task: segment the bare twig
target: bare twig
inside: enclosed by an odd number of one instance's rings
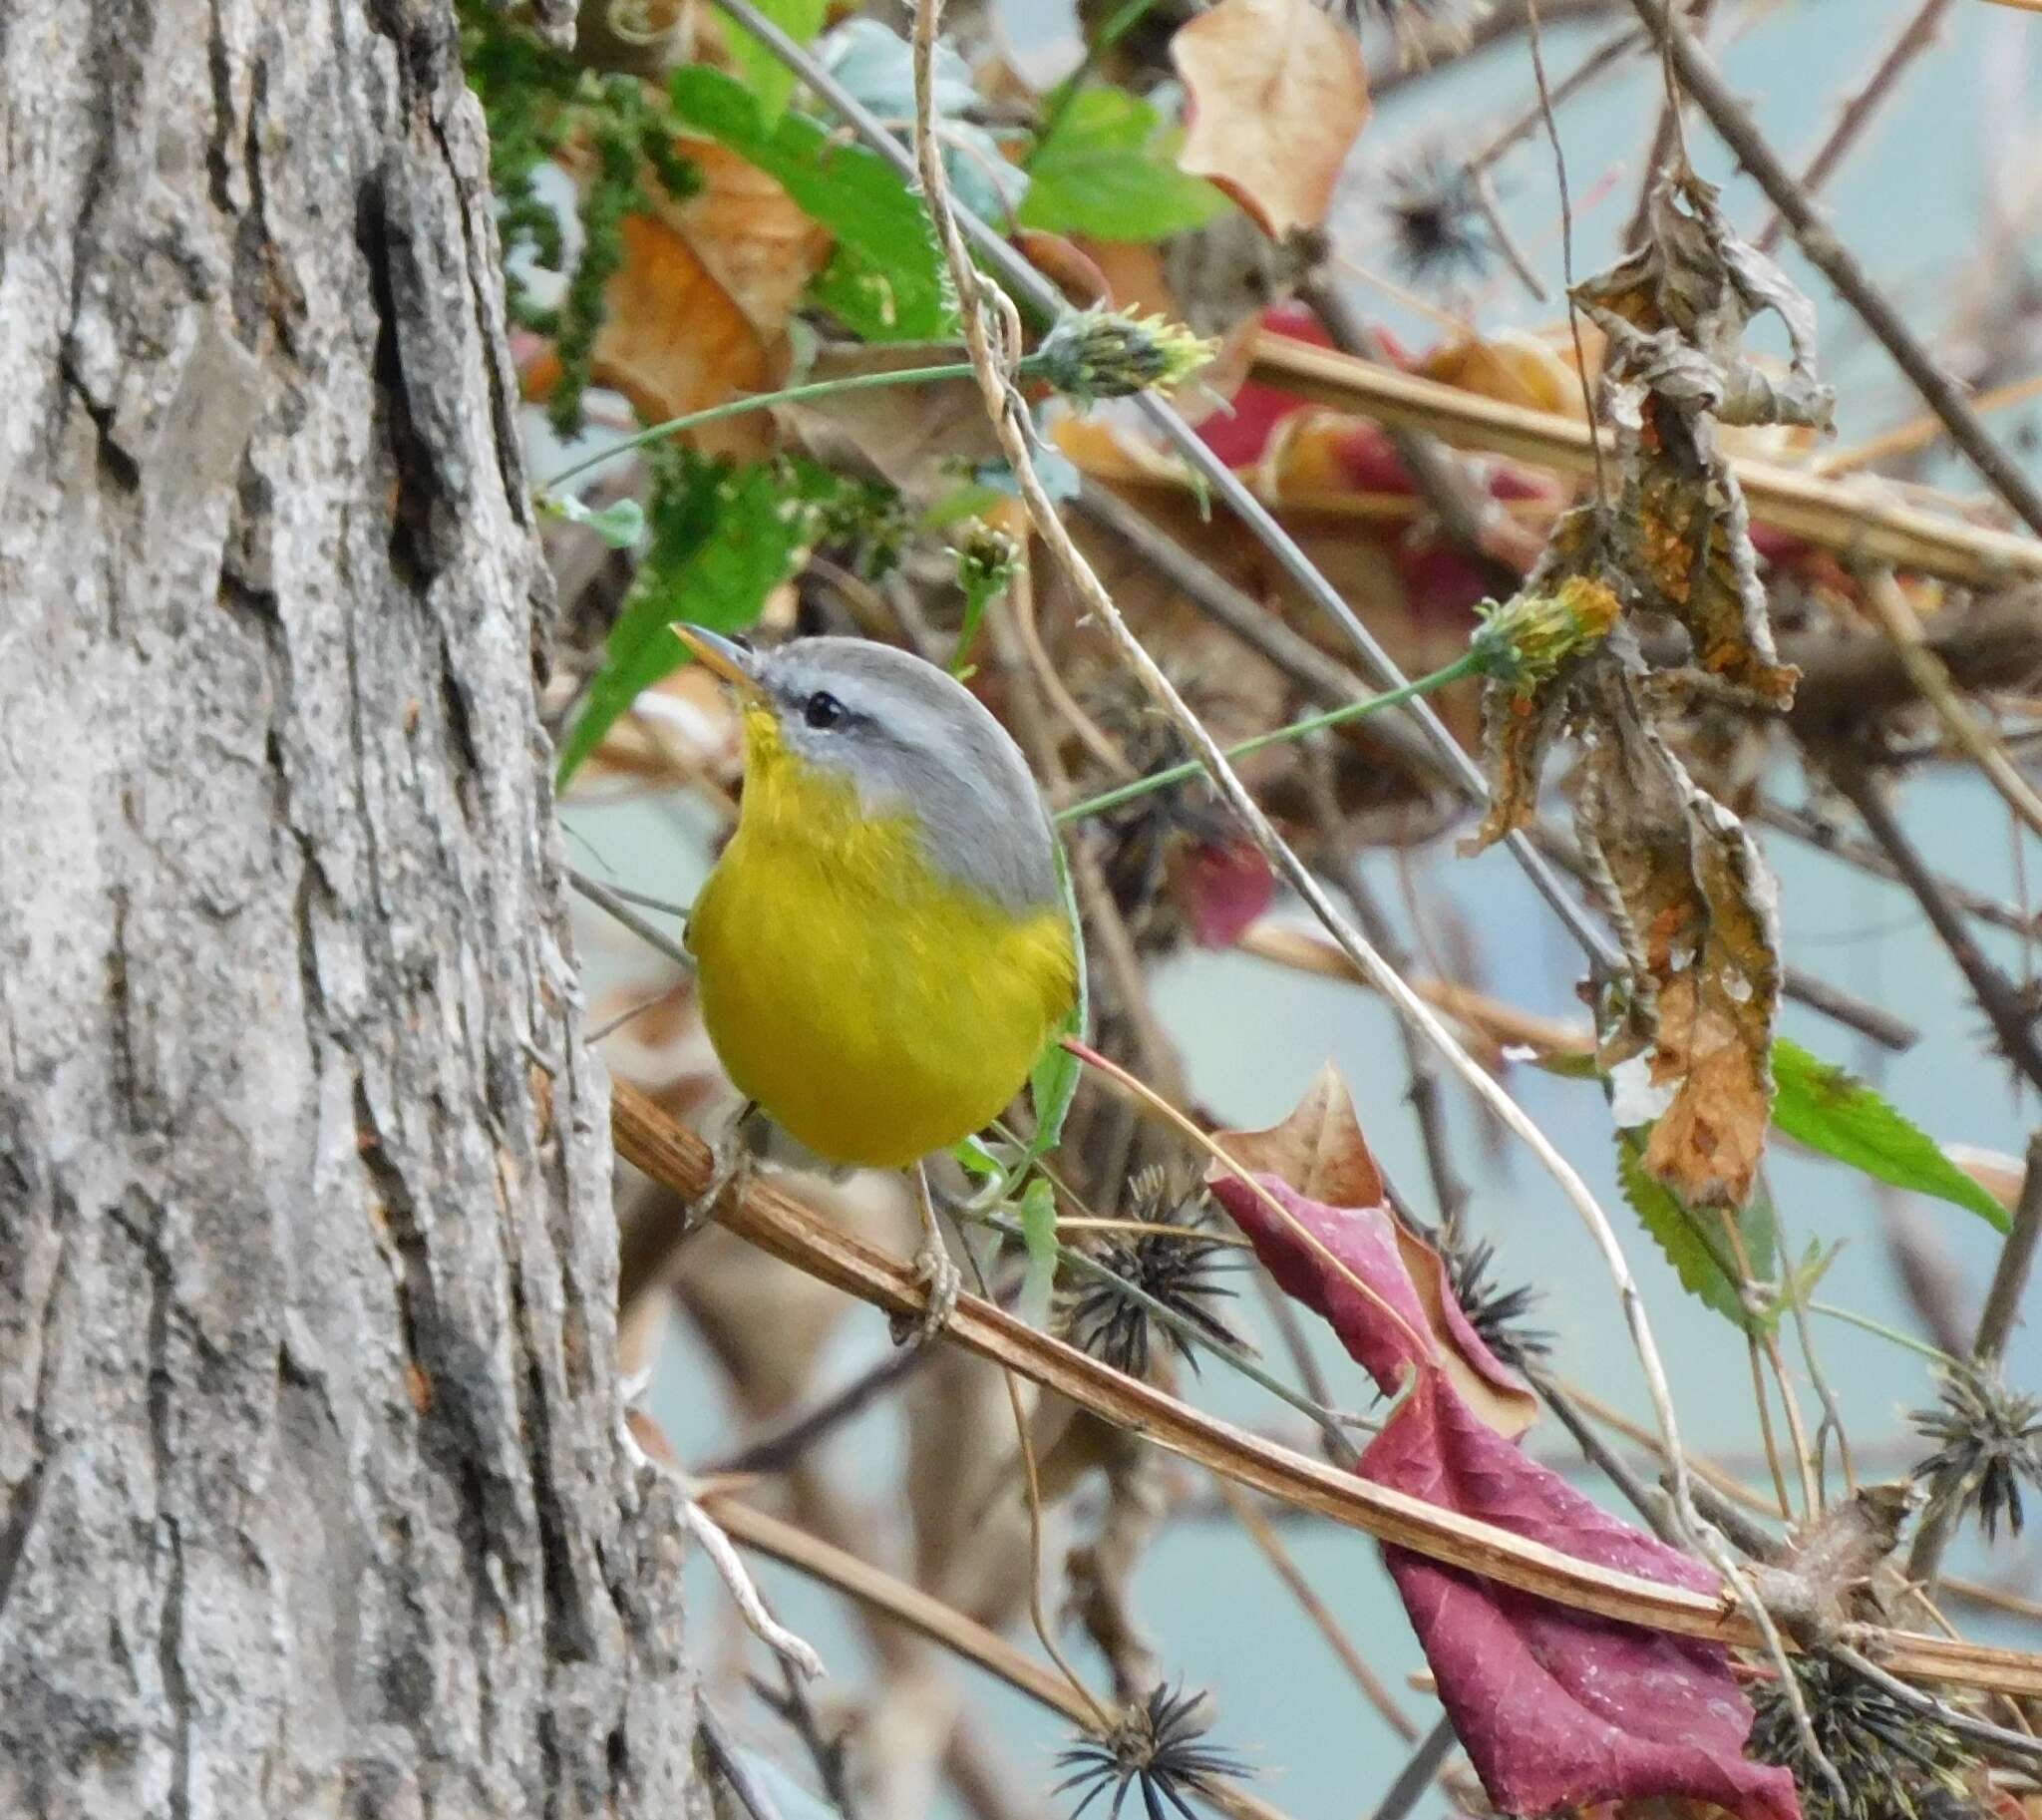
[[[569,882],[576,892],[606,911],[622,925],[663,955],[690,972],[694,970],[694,958],[679,942],[638,913],[622,893],[570,868],[566,870]]]
[[[1547,100],[1555,109],[1628,55],[1633,54],[1648,41],[1636,27],[1625,27],[1596,45],[1576,68],[1550,86],[1546,96],[1535,100],[1469,159],[1470,175],[1482,174],[1541,125]]]
[[[1418,1726],[1403,1709],[1389,1685],[1378,1675],[1316,1593],[1252,1495],[1222,1476],[1215,1481],[1222,1499],[1289,1592],[1324,1638],[1372,1707],[1406,1742],[1415,1742],[1420,1735]]]
[[[1972,1345],[1971,1358],[1987,1370],[1997,1370],[2027,1283],[2042,1223],[2042,1132],[2030,1140],[2022,1188],[2008,1236],[2004,1242]],[[1962,1505],[1955,1499],[1937,1499],[1916,1531],[1907,1562],[1907,1578],[1929,1598],[1935,1593],[1941,1558],[1956,1524]]]
[[[1420,1743],[1400,1772],[1374,1813],[1373,1820],[1405,1820],[1441,1770],[1460,1741],[1449,1719],[1442,1717]]]
[[[2015,815],[2034,832],[2042,835],[2042,800],[2015,767],[1994,735],[1984,727],[1958,695],[1947,670],[1928,645],[1921,622],[1889,570],[1880,569],[1868,578],[1867,596],[1910,677],[1958,747],[1969,755]]]
[[[1008,1640],[932,1596],[788,1523],[727,1497],[716,1500],[717,1515],[727,1532],[748,1547],[852,1597],[941,1646],[969,1660],[1084,1730],[1096,1727],[1095,1709],[1062,1677],[1020,1652]],[[1280,1811],[1229,1782],[1213,1781],[1215,1805],[1239,1820],[1284,1820]]]
[[[759,1784],[707,1700],[702,1698],[697,1705],[697,1725],[713,1766],[752,1820],[782,1820],[779,1809]]]
[[[1895,91],[1899,77],[1911,62],[1930,47],[1952,0],[1928,0],[1903,23],[1865,82],[1847,100],[1836,123],[1803,172],[1799,183],[1810,198],[1822,188],[1860,137],[1880,105]],[[1777,212],[1756,237],[1759,250],[1770,252],[1787,228],[1785,217]]]
[[[1792,836],[1875,877],[1898,883],[1900,878],[1890,859],[1875,845],[1844,832],[1805,809],[1765,800],[1745,818]],[[2042,916],[2023,911],[2016,906],[1986,896],[1958,881],[1939,875],[1938,884],[1952,905],[1974,917],[2024,936],[2042,935]]]
[[[1812,199],[1778,157],[1714,65],[1661,0],[1629,0],[1633,8],[1663,48],[1680,81],[1742,165],[1778,208],[1801,249],[1865,323],[1948,428],[1950,436],[2002,501],[2036,534],[2042,537],[2042,493],[1993,437],[1964,395],[1818,212]]]
[[[1260,1439],[1057,1341],[976,1296],[962,1295],[944,1336],[975,1354],[1009,1366],[1113,1424],[1256,1490],[1434,1560],[1578,1610],[1738,1647],[1753,1646],[1758,1635],[1747,1614],[1718,1597],[1596,1566]],[[755,1180],[720,1203],[717,1220],[738,1236],[823,1281],[890,1312],[919,1315],[925,1308],[927,1287],[909,1265],[878,1252],[818,1216],[771,1182]],[[1871,1639],[1895,1673],[2028,1696],[2042,1696],[2042,1656],[1902,1632],[1877,1632]],[[699,1197],[714,1172],[711,1148],[642,1093],[620,1081],[612,1091],[612,1132],[618,1155],[686,1199]]]
[[[2014,1213],[2012,1227],[2003,1244],[1972,1345],[1974,1357],[1986,1365],[1996,1364],[2003,1354],[2026,1289],[2042,1224],[2042,1134],[2030,1140],[2021,1195]]]
[[[2022,1003],[2013,983],[1986,957],[1961,914],[1947,899],[1886,801],[1882,786],[1855,751],[1840,746],[1820,756],[1832,781],[1859,814],[1872,840],[1886,854],[1966,979],[1994,1031],[2002,1050],[2033,1086],[2042,1087],[2042,1050],[2036,1043],[2032,1016]]]

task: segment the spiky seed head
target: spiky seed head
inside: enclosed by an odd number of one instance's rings
[[[1553,1335],[1551,1331],[1523,1325],[1524,1318],[1541,1298],[1541,1292],[1528,1284],[1501,1289],[1489,1275],[1497,1254],[1491,1242],[1484,1240],[1446,1251],[1450,1287],[1474,1329],[1499,1360],[1518,1369],[1550,1352]]]
[[[1120,1213],[1128,1221],[1163,1229],[1152,1233],[1100,1234],[1091,1255],[1113,1274],[1112,1282],[1089,1274],[1076,1277],[1059,1297],[1056,1321],[1070,1343],[1131,1376],[1146,1376],[1157,1356],[1157,1341],[1197,1370],[1194,1344],[1178,1328],[1157,1320],[1150,1308],[1121,1290],[1123,1282],[1141,1290],[1222,1344],[1241,1344],[1211,1304],[1235,1292],[1217,1279],[1234,1264],[1229,1248],[1211,1231],[1211,1206],[1202,1191],[1176,1193],[1167,1170],[1157,1165],[1134,1177]]]
[[[1064,315],[1043,339],[1028,366],[1059,392],[1083,403],[1138,394],[1152,388],[1172,388],[1206,364],[1216,351],[1216,342],[1204,340],[1159,314],[1141,318],[1133,309],[1112,310],[1096,307]]]
[[[1480,276],[1489,266],[1497,251],[1477,183],[1469,169],[1435,149],[1423,153],[1388,172],[1383,204],[1399,266],[1413,280],[1442,282],[1460,276]]]
[[[1915,1471],[1928,1484],[1931,1504],[1955,1515],[1974,1507],[1986,1537],[1994,1538],[2002,1517],[2017,1537],[2023,1528],[2022,1488],[2042,1489],[2042,1399],[2009,1388],[1995,1369],[1962,1360],[1940,1374],[1938,1405],[1911,1414],[1916,1431],[1939,1446]]]
[[[1147,1815],[1160,1820],[1165,1802],[1185,1820],[1195,1820],[1188,1795],[1213,1802],[1219,1778],[1243,1779],[1249,1772],[1244,1762],[1230,1752],[1202,1741],[1209,1723],[1205,1692],[1158,1685],[1144,1702],[1129,1706],[1111,1732],[1104,1736],[1090,1735],[1059,1753],[1058,1765],[1072,1772],[1054,1790],[1055,1794],[1084,1791],[1069,1820],[1077,1820],[1103,1795],[1112,1792],[1106,1820],[1118,1820],[1130,1789],[1140,1786]]]
[[[1898,1704],[1877,1686],[1831,1657],[1795,1657],[1797,1680],[1818,1741],[1841,1777],[1850,1798],[1842,1801],[1820,1767],[1810,1760],[1787,1693],[1778,1679],[1767,1679],[1752,1689],[1756,1718],[1746,1745],[1751,1756],[1794,1772],[1807,1820],[1940,1820],[1952,1799],[1968,1806],[1965,1776],[1977,1766],[1961,1737],[1933,1718]]]

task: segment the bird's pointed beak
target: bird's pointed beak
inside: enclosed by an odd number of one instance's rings
[[[700,626],[686,623],[674,623],[671,629],[698,662],[739,690],[740,694],[750,699],[759,699],[765,694],[756,674],[756,657],[747,648],[727,636]]]

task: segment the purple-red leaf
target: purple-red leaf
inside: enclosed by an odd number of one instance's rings
[[[1320,1313],[1387,1394],[1410,1384],[1410,1393],[1357,1463],[1363,1477],[1594,1564],[1706,1593],[1719,1586],[1711,1570],[1607,1514],[1521,1450],[1515,1439],[1529,1421],[1530,1392],[1487,1349],[1452,1296],[1439,1256],[1403,1229],[1386,1207],[1333,1206],[1311,1191],[1380,1193],[1380,1181],[1338,1076],[1323,1075],[1290,1118],[1269,1133],[1223,1134],[1222,1142],[1254,1181],[1215,1171],[1212,1189],[1284,1290]],[[1537,1814],[1594,1802],[1675,1796],[1710,1803],[1752,1820],[1800,1820],[1792,1775],[1744,1757],[1753,1715],[1722,1647],[1583,1614],[1395,1548],[1384,1553],[1455,1728],[1494,1803],[1507,1814]]]

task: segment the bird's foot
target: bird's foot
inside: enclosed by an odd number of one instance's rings
[[[942,1243],[941,1236],[931,1233],[914,1256],[914,1275],[927,1286],[923,1312],[917,1317],[896,1314],[891,1322],[895,1344],[927,1345],[948,1323],[955,1310],[963,1282],[961,1272]]]
[[[741,1197],[747,1191],[756,1172],[756,1159],[746,1139],[746,1127],[756,1107],[749,1102],[711,1142],[712,1172],[705,1189],[686,1206],[684,1236],[692,1234],[710,1221],[726,1194],[734,1191]]]

